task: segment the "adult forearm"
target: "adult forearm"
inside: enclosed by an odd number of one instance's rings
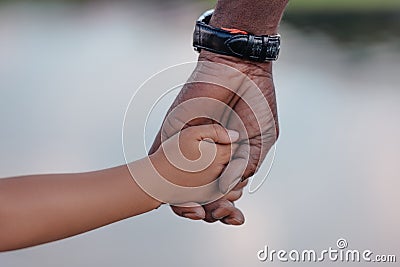
[[[250,33],[258,35],[269,34],[276,34],[284,11],[289,0],[219,0],[210,24],[216,27],[234,28],[250,32]]]

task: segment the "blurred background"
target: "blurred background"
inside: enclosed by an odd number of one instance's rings
[[[130,219],[69,239],[28,249],[0,254],[0,267],[93,266],[229,266],[288,265],[281,263],[259,263],[256,252],[267,245],[272,249],[298,250],[309,249],[321,250],[336,246],[336,239],[346,238],[351,249],[370,250],[377,254],[396,254],[400,258],[400,208],[400,164],[400,104],[400,0],[295,0],[290,3],[280,31],[283,37],[281,59],[274,65],[281,129],[274,166],[264,186],[256,194],[245,194],[237,204],[244,212],[247,220],[244,226],[236,227],[185,220],[174,216],[168,206],[145,215]],[[124,163],[121,138],[124,112],[135,90],[151,75],[171,65],[196,60],[196,54],[191,47],[191,38],[195,19],[204,11],[215,5],[212,1],[19,1],[0,1],[0,177],[37,173],[76,172],[106,168]],[[140,129],[136,137],[138,146],[144,143]],[[155,124],[147,134],[151,139],[159,125]],[[310,263],[291,263],[306,266]],[[313,263],[323,267],[327,263]],[[160,46],[159,38],[165,41]]]

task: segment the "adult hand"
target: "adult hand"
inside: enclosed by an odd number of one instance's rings
[[[272,76],[272,63],[257,63],[211,53],[204,51],[200,55],[199,61],[206,64],[199,63],[192,76],[177,97],[168,112],[162,128],[159,133],[150,151],[151,155],[160,145],[162,139],[170,137],[181,130],[182,126],[186,127],[217,122],[230,129],[237,130],[240,134],[241,145],[236,152],[234,160],[237,166],[236,172],[226,172],[220,179],[220,188],[222,192],[229,192],[226,196],[211,203],[202,206],[189,203],[188,207],[172,207],[173,211],[181,216],[196,220],[203,219],[208,222],[220,221],[228,224],[239,225],[244,222],[244,217],[240,210],[234,206],[234,201],[240,198],[243,188],[248,182],[241,182],[255,173],[278,136],[278,129],[276,103],[274,86]],[[204,98],[217,101],[213,101],[203,102]],[[222,107],[219,103],[224,103],[226,107]],[[190,102],[190,105],[185,105],[184,102]],[[201,101],[190,101],[200,99]]]

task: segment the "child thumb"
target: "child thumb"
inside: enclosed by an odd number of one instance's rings
[[[237,131],[225,129],[225,128],[217,124],[211,124],[207,125],[195,126],[197,128],[196,131],[199,135],[199,137],[203,140],[211,139],[213,142],[221,144],[229,144],[235,142],[239,139],[239,134]]]

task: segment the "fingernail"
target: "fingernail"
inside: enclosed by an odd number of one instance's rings
[[[224,217],[214,215],[217,214],[218,210],[218,209],[214,210],[212,213],[212,217],[217,220],[219,220],[223,218]]]
[[[244,221],[234,218],[231,220],[231,221],[233,225],[240,225],[244,223]]]
[[[182,213],[182,216],[186,218],[194,220],[198,219],[202,219],[202,217],[199,213],[193,212],[185,212],[187,213]]]
[[[231,141],[233,142],[238,140],[239,138],[239,133],[237,131],[231,130],[227,130],[228,135]]]

